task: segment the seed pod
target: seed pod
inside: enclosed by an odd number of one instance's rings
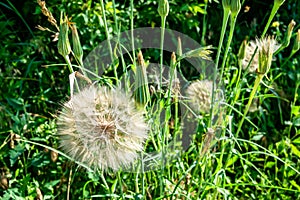
[[[68,36],[69,27],[68,22],[68,20],[66,16],[64,16],[64,20],[62,15],[61,14],[60,25],[60,29],[58,43],[58,50],[59,54],[61,54],[64,58],[70,54],[71,50],[70,44]]]
[[[161,17],[166,17],[168,15],[169,11],[169,4],[168,0],[159,0],[158,5],[158,12]]]
[[[79,37],[77,29],[75,24],[74,23],[71,27],[72,35],[73,48],[73,52],[75,57],[78,61],[81,66],[82,64],[83,52]]]

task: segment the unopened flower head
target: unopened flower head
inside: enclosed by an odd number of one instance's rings
[[[256,39],[256,41],[251,41],[246,45],[245,50],[244,58],[241,61],[242,68],[245,70],[248,66],[249,65],[248,71],[251,72],[259,71],[260,73],[264,73],[263,71],[258,68],[263,65],[262,62],[262,58],[267,59],[268,65],[265,65],[265,67],[269,66],[270,67],[272,59],[273,54],[280,46],[273,37],[267,37],[260,39]],[[255,55],[253,57],[253,55],[255,51]],[[260,56],[265,55],[262,57]]]
[[[143,113],[136,109],[133,100],[118,89],[109,89],[105,87],[98,87],[92,86],[84,89],[80,92],[74,95],[71,100],[66,103],[58,118],[58,130],[60,138],[60,145],[64,152],[75,160],[85,164],[94,169],[109,170],[107,169],[117,170],[121,167],[128,167],[137,157],[137,153],[143,149],[143,143],[147,137],[148,127],[144,120]]]
[[[273,57],[273,53],[277,51],[278,50],[280,46],[274,38],[275,37],[268,36],[267,37],[260,39],[256,39],[256,44],[258,47],[258,51],[259,57],[258,61],[259,61],[258,68],[257,72],[261,74],[265,74],[269,71],[272,61]]]
[[[211,104],[211,98],[212,94],[213,82],[209,80],[204,80],[200,81],[198,80],[192,83],[191,83],[187,89],[186,93],[189,99],[189,101],[191,108],[198,112],[203,113],[209,113]]]

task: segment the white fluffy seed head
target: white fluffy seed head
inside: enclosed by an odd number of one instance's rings
[[[98,87],[92,86],[84,89],[80,92],[74,95],[72,99],[64,104],[63,108],[58,118],[58,131],[60,138],[60,146],[65,153],[74,159],[85,164],[94,169],[109,170],[107,169],[117,170],[121,167],[128,167],[137,157],[137,152],[143,150],[143,143],[147,137],[148,127],[144,119],[143,113],[135,108],[135,105],[131,98],[118,89],[111,90],[106,87]]]
[[[249,66],[248,71],[251,72],[255,72],[258,67],[258,52],[257,50],[253,58],[253,60],[252,58],[253,55],[257,46],[256,42],[252,41],[250,41],[246,46],[245,52],[245,56],[242,60],[242,66],[244,70],[246,69],[249,63],[251,61],[250,65]]]
[[[205,113],[209,113],[210,109],[211,101],[211,97],[213,84],[212,81],[208,80],[201,80],[203,81],[197,80],[189,85],[186,91],[186,93],[189,99],[189,101],[191,108],[198,112]]]

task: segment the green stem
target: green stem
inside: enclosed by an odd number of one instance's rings
[[[214,96],[215,96],[214,92],[215,84],[216,78],[217,80],[218,67],[220,56],[222,46],[226,30],[228,19],[230,14],[230,10],[228,9],[224,9],[223,18],[222,27],[220,37],[217,54],[216,60],[214,73],[213,76],[214,76],[213,79],[212,96],[211,99],[212,104],[210,110],[210,119],[208,123],[208,127],[211,127],[213,118]]]
[[[105,28],[105,32],[107,39],[108,46],[110,54],[112,64],[113,64],[114,58],[112,49],[110,41],[110,34],[109,34],[107,22],[106,17],[105,11],[104,4],[103,0],[100,0],[101,8],[102,11],[104,24]],[[116,79],[117,81],[118,79],[116,66],[112,66],[114,71],[114,75]]]
[[[124,197],[123,188],[122,179],[121,178],[120,171],[118,171],[117,175],[119,184],[120,186],[120,191],[122,198],[122,199],[126,199]]]
[[[201,45],[205,46],[206,44],[205,38],[206,34],[207,26],[206,28],[207,24],[207,14],[204,14],[202,24],[202,32],[201,41]],[[205,5],[204,10],[207,11],[207,3],[205,3]]]
[[[261,36],[262,39],[265,35],[274,17],[281,5],[282,4],[280,4],[276,2],[278,1],[274,0],[274,4],[273,5],[272,10],[267,23]]]
[[[130,14],[130,19],[131,35],[131,43],[133,55],[132,58],[133,56],[133,63],[135,67],[136,65],[135,51],[134,38],[134,28],[133,11],[134,9],[133,0],[130,0],[130,9],[131,7]]]
[[[231,18],[230,31],[226,47],[222,63],[220,77],[220,81],[222,81],[223,73],[224,73],[224,69],[228,54],[229,50],[232,40],[235,27],[237,16],[237,14],[231,14]]]
[[[163,74],[162,76],[163,66],[163,56],[164,42],[165,28],[166,16],[162,16],[164,17],[161,17],[161,31],[160,46],[160,75],[159,90],[161,90],[162,86],[162,78]]]
[[[238,126],[238,128],[236,132],[236,137],[237,137],[240,131],[243,124],[245,118],[248,113],[250,107],[256,93],[263,77],[265,76],[261,74],[258,74],[255,81],[252,91],[251,91],[248,103],[246,106],[244,113],[240,122]]]
[[[70,73],[74,73],[74,71],[70,60],[68,55],[67,55],[64,57],[66,62],[67,62],[67,65],[70,71]],[[76,87],[78,92],[80,91],[78,83],[76,77],[75,80],[74,79]],[[73,95],[72,93],[71,95]]]

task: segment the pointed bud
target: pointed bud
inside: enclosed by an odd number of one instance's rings
[[[68,31],[69,29],[68,24],[68,20],[66,16],[64,14],[64,20],[63,18],[63,14],[61,15],[60,24],[60,28],[58,44],[58,50],[59,54],[60,54],[64,57],[65,57],[70,54],[71,50],[70,44],[68,36]]]
[[[175,52],[172,52],[171,57],[171,63],[170,65],[173,69],[175,67],[176,61],[176,56]]]
[[[240,0],[231,0],[230,8],[232,15],[236,16],[240,11],[241,7],[241,5]]]
[[[229,11],[231,6],[231,0],[222,0],[222,3],[223,9]]]
[[[146,73],[146,68],[142,53],[140,50],[137,57],[138,61],[138,66],[136,67],[135,82],[135,88],[134,95],[136,102],[140,103],[141,105],[145,105],[150,99],[150,95],[148,85],[148,81]]]
[[[276,40],[272,37],[268,36],[268,37],[259,40],[258,39],[256,43],[258,46],[259,60],[259,64],[257,72],[260,74],[267,74],[271,66],[273,54],[279,47]]]
[[[169,4],[168,0],[159,0],[158,3],[158,12],[161,17],[166,17],[168,15],[169,11]]]
[[[292,34],[294,27],[296,24],[294,20],[293,20],[289,23],[288,27],[284,40],[280,49],[282,49],[288,46],[289,45]]]
[[[238,59],[240,60],[244,59],[246,54],[247,40],[245,40],[247,39],[243,40],[242,44],[240,46],[238,54]]]
[[[293,47],[292,52],[293,54],[297,52],[300,48],[300,29],[298,29],[297,34]]]
[[[76,25],[72,25],[71,28],[72,34],[73,50],[74,55],[77,60],[79,61],[80,65],[82,65],[83,52],[79,37],[77,30]]]
[[[177,53],[180,57],[182,54],[182,48],[181,39],[182,38],[178,37],[178,44],[177,49]]]
[[[274,4],[280,6],[286,1],[284,0],[274,0]]]

